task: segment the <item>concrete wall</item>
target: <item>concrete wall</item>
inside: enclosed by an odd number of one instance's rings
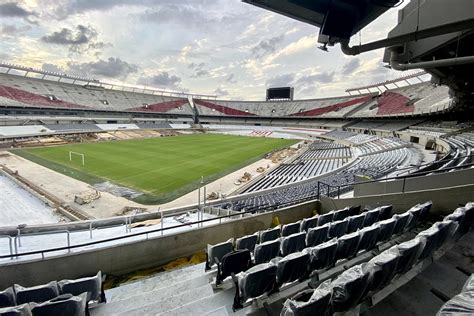
[[[460,170],[428,176],[423,176],[397,180],[392,180],[381,182],[357,184],[354,188],[354,196],[356,197],[380,194],[397,193],[423,190],[438,189],[456,186],[474,184],[474,168],[464,170]]]
[[[400,193],[376,195],[341,199],[334,199],[321,196],[321,213],[327,212],[333,209],[340,209],[349,206],[356,205],[376,207],[383,205],[393,205],[395,212],[402,212],[417,204],[431,200],[433,203],[432,212],[443,216],[449,214],[461,204],[466,204],[467,202],[474,201],[474,184],[459,186],[449,188],[430,190],[417,191],[406,193]]]
[[[90,250],[78,253],[32,261],[4,264],[0,266],[0,290],[16,283],[25,286],[31,286],[46,283],[53,280],[70,279],[95,274],[99,269],[107,274],[119,275],[140,269],[162,265],[178,258],[188,256],[205,249],[208,243],[215,244],[233,237],[239,237],[262,230],[270,228],[273,217],[277,216],[282,224],[298,221],[303,218],[312,216],[313,211],[319,209],[319,202],[315,201],[275,211],[228,222],[218,225],[214,225],[177,234],[172,234],[161,237],[114,246],[108,248]]]

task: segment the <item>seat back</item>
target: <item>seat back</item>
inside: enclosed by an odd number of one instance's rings
[[[9,287],[3,291],[0,291],[0,308],[9,307],[17,305],[16,300],[15,293],[13,287]]]
[[[283,309],[281,315],[286,316],[291,316],[295,315],[302,316],[323,315],[327,315],[329,313],[331,296],[330,280],[329,280],[319,285],[317,289],[313,290],[309,289],[301,292],[296,295],[290,299],[288,299],[285,301]]]
[[[254,235],[249,235],[236,239],[236,250],[241,250],[246,249],[250,251],[251,252],[253,252],[256,244],[257,244],[258,240],[258,235],[256,234],[252,234]]]
[[[393,206],[391,205],[385,205],[387,206],[382,206],[380,207],[379,220],[386,220],[390,218],[391,217],[391,213],[393,209]]]
[[[349,207],[346,207],[346,208],[339,210],[338,210],[334,212],[333,221],[337,221],[346,219],[349,215]]]
[[[14,288],[16,295],[16,300],[17,304],[21,304],[33,302],[39,303],[47,301],[58,296],[59,294],[58,286],[56,281],[52,281],[52,282],[42,285],[26,288],[16,284],[15,283]]]
[[[252,264],[250,252],[248,249],[240,249],[242,250],[237,250],[227,254],[222,258],[222,262],[218,267],[217,282],[215,283],[219,284],[233,273],[237,274],[241,272],[246,271],[250,268]]]
[[[338,221],[334,221],[330,223],[329,232],[329,238],[339,237],[345,234],[347,230],[348,224],[348,220],[342,220]]]
[[[309,247],[313,247],[318,245],[328,240],[329,228],[329,224],[325,224],[325,225],[309,229],[306,236],[306,246]]]
[[[411,215],[410,213],[406,212],[405,213],[399,214],[394,215],[392,218],[395,218],[397,222],[396,221],[395,227],[393,233],[395,235],[400,234],[404,232],[409,219]]]
[[[208,259],[207,257],[208,266],[211,267],[215,264],[216,264],[215,258],[216,258],[220,261],[221,261],[223,256],[233,251],[233,239],[229,239],[231,240],[214,245],[208,245],[207,249],[207,253]]]
[[[32,303],[32,316],[48,316],[52,315],[59,316],[85,316],[86,314],[87,293],[83,293],[82,295],[78,296],[74,296],[70,294],[62,295],[48,301],[38,304]]]
[[[307,275],[309,260],[309,254],[300,252],[296,252],[289,255],[279,260],[277,264],[277,272],[276,276],[277,284],[280,286],[286,283],[289,283],[303,278]]]
[[[331,284],[333,289],[332,305],[335,312],[344,312],[357,305],[368,287],[369,275],[364,263],[363,265],[357,265],[345,271],[336,278]]]
[[[318,224],[318,216],[314,216],[314,217],[302,219],[300,226],[300,230],[301,232],[305,231],[306,232],[310,229],[316,227]]]
[[[364,222],[366,214],[364,213],[361,214],[348,217],[348,222],[347,233],[351,233],[363,228],[364,226]]]
[[[380,208],[375,208],[375,209],[367,211],[365,217],[363,226],[366,227],[373,225],[378,219],[380,211]]]
[[[360,239],[360,233],[358,232],[352,232],[354,233],[347,234],[339,238],[338,239],[336,258],[336,260],[343,259],[349,259],[355,256],[357,252]]]
[[[367,227],[364,228],[359,231],[361,237],[360,238],[359,246],[358,247],[358,251],[365,250],[369,250],[375,247],[376,244],[378,239],[378,235],[380,230],[378,225],[376,224],[371,226]]]
[[[360,214],[361,210],[361,206],[360,205],[358,206],[353,206],[349,207],[349,216],[355,216]]]
[[[276,277],[277,267],[272,263],[265,263],[253,267],[247,271],[242,273],[238,277],[238,285],[240,293],[241,302],[244,302],[251,298],[255,298],[270,292],[274,290],[276,285]]]
[[[399,258],[396,254],[385,251],[371,259],[368,263],[367,267],[368,267],[370,273],[369,284],[368,290],[373,291],[380,289],[389,284],[395,275],[397,270],[397,266]]]
[[[321,226],[327,223],[332,222],[334,214],[334,213],[332,210],[331,212],[319,215],[318,220],[318,226]]]
[[[300,222],[298,221],[299,222],[287,224],[282,226],[281,232],[281,236],[284,237],[289,236],[296,233],[300,232]]]
[[[79,279],[73,280],[63,280],[58,282],[58,284],[61,294],[71,294],[75,296],[79,295],[85,292],[87,293],[87,301],[92,301],[90,300],[101,302],[102,277],[101,270],[95,276],[91,277],[87,277]]]
[[[380,230],[377,242],[384,241],[389,241],[392,236],[397,221],[393,217],[389,219],[383,220],[379,222],[378,223]]]
[[[287,237],[282,237],[281,241],[281,245],[280,254],[284,257],[292,253],[298,252],[304,249],[305,247],[306,232],[300,232],[291,235]]]
[[[259,241],[261,243],[263,243],[269,241],[275,240],[279,238],[281,234],[281,228],[282,227],[278,226],[277,227],[263,231],[260,232]]]
[[[313,247],[302,250],[310,255],[310,271],[323,269],[328,268],[334,265],[336,261],[337,245],[337,241],[338,240],[334,239]]]
[[[397,266],[397,274],[402,274],[406,272],[412,268],[421,253],[423,245],[423,241],[419,238],[414,238],[414,239],[404,242],[400,244],[389,249],[394,253],[398,252],[399,256],[399,260]]]
[[[29,304],[25,303],[20,305],[7,307],[0,308],[0,315],[11,316],[32,316],[32,314],[31,309]]]
[[[411,214],[411,215],[405,228],[409,230],[413,228],[418,224],[422,211],[423,207],[421,205],[417,205],[409,210],[407,212]]]
[[[255,264],[259,264],[268,262],[272,259],[278,256],[280,251],[280,239],[276,239],[278,240],[273,240],[269,241],[256,245],[254,252],[254,260]]]
[[[432,227],[421,232],[416,236],[424,241],[424,245],[421,253],[418,259],[422,260],[426,258],[432,254],[438,247],[440,244],[441,232],[439,228],[437,226],[433,225]]]

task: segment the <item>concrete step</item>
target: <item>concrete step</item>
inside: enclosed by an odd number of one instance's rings
[[[173,286],[179,283],[196,278],[201,278],[201,277],[209,279],[215,276],[216,271],[211,271],[207,273],[204,272],[204,264],[197,264],[199,265],[194,265],[157,274],[153,276],[123,284],[118,287],[110,289],[105,292],[108,302],[114,302],[129,298],[134,293],[143,293]]]
[[[175,295],[154,300],[152,303],[146,305],[144,304],[139,307],[123,312],[119,313],[116,315],[129,316],[156,315],[160,313],[168,314],[170,310],[174,309],[178,306],[186,305],[194,301],[203,299],[214,295],[211,285],[206,285],[201,287],[179,293]]]
[[[159,283],[154,285],[158,286],[154,289],[150,288],[145,288],[143,289],[139,287],[133,289],[128,292],[124,291],[120,292],[120,300],[117,296],[114,301],[110,301],[107,304],[96,306],[94,315],[106,315],[118,311],[122,312],[130,310],[140,306],[144,306],[158,299],[160,300],[175,296],[187,291],[194,291],[199,292],[198,289],[200,289],[204,286],[212,288],[206,275],[201,275],[201,276],[188,280],[183,280],[174,284],[163,287],[161,287]]]
[[[226,315],[225,313],[236,316],[241,315],[245,315],[245,309],[240,310],[235,313],[232,310],[232,304],[235,292],[234,288],[224,291],[220,292],[208,297],[204,298],[182,305],[163,313],[157,314],[161,316],[176,315],[194,315],[198,316],[205,315]]]

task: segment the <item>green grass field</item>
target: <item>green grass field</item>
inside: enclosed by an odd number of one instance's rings
[[[169,137],[68,145],[54,147],[14,150],[14,153],[54,170],[88,183],[93,184],[108,180],[116,184],[134,189],[146,193],[134,200],[146,204],[165,203],[197,188],[203,175],[206,184],[260,159],[264,154],[276,149],[292,145],[296,142],[291,140],[208,134],[195,134]],[[73,160],[69,161],[69,151],[79,152],[85,154],[85,166],[82,166],[80,156],[73,156]]]

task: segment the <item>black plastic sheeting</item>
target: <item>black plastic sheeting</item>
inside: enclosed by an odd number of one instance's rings
[[[422,239],[418,238],[414,238],[414,239],[404,242],[389,249],[388,252],[393,254],[399,256],[399,259],[397,267],[397,274],[401,274],[406,272],[412,268],[424,247],[424,243]]]
[[[241,250],[246,249],[252,252],[253,252],[258,241],[258,235],[256,234],[252,234],[254,235],[249,235],[236,239],[236,250]]]
[[[395,219],[391,218],[389,219],[383,220],[379,222],[378,223],[380,230],[377,240],[377,242],[384,241],[388,241],[392,236],[395,227],[396,221]]]
[[[249,269],[249,270],[238,275],[238,283],[241,301],[244,302],[251,298],[254,298],[269,292],[273,290],[276,284],[276,280],[277,266],[273,263],[266,263],[257,265]]]
[[[363,226],[365,218],[365,213],[364,213],[357,215],[348,217],[348,221],[349,221],[347,229],[348,234],[349,233],[351,233],[363,228],[365,226]]]
[[[318,224],[318,216],[314,216],[314,217],[304,219],[301,221],[300,230],[301,231],[306,231],[306,232],[310,229],[316,227]]]
[[[351,258],[355,256],[357,254],[358,246],[360,239],[360,234],[359,232],[355,232],[353,233],[347,234],[338,239],[338,243],[336,257],[337,260],[342,259]]]
[[[316,227],[311,229],[307,232],[306,239],[306,246],[309,247],[313,247],[323,243],[324,242],[328,240],[329,228],[329,224],[324,224],[326,225]]]
[[[301,251],[305,248],[305,244],[306,234],[303,232],[299,233],[296,233],[291,235],[287,237],[282,237],[281,242],[281,248],[280,252],[281,256],[286,256],[293,253]]]
[[[371,259],[367,264],[367,268],[370,273],[369,285],[368,290],[373,291],[379,290],[388,284],[392,280],[395,275],[397,270],[397,266],[399,258],[396,254],[386,251],[385,251]]]
[[[58,297],[43,303],[39,304],[32,303],[31,306],[33,315],[38,316],[64,315],[73,316],[81,316],[85,315],[86,304],[87,302],[86,295],[85,293],[79,296],[66,295],[62,295]]]
[[[380,210],[379,208],[375,208],[377,209],[370,210],[366,212],[366,215],[364,221],[364,227],[367,227],[372,225],[376,222],[377,222],[380,212]]]
[[[21,304],[33,302],[41,303],[42,302],[47,301],[58,296],[59,292],[58,286],[56,281],[52,281],[52,282],[42,285],[26,288],[16,284],[14,285],[14,289],[16,294],[17,304]]]
[[[280,226],[276,226],[278,227],[260,232],[260,243],[261,243],[274,240],[279,238],[281,233],[281,228]]]
[[[315,247],[309,248],[304,249],[303,252],[309,253],[310,257],[310,270],[316,270],[328,268],[334,265],[336,260],[337,245],[338,245],[337,238],[332,240],[328,241]]]
[[[281,243],[280,239],[276,239],[278,240],[273,240],[262,243],[256,246],[254,252],[254,258],[255,264],[259,264],[268,262],[272,259],[278,256],[280,251],[280,243]]]
[[[357,305],[364,294],[368,286],[369,276],[370,276],[369,272],[366,268],[366,263],[361,265],[357,265],[347,270],[338,276],[336,280],[332,282],[333,292],[332,305],[335,312],[343,312]]]
[[[346,220],[342,220],[338,221],[334,221],[330,223],[329,232],[329,238],[340,237],[346,233],[348,225],[348,221]]]
[[[289,236],[296,233],[300,232],[300,223],[299,221],[297,222],[285,225],[282,226],[281,232],[281,236],[284,237]]]
[[[359,245],[358,247],[358,251],[363,250],[369,250],[373,248],[376,245],[380,229],[377,223],[373,225],[359,230],[360,236],[361,234]]]
[[[289,283],[297,280],[302,279],[307,276],[307,269],[309,262],[310,257],[308,253],[297,252],[289,255],[283,258],[276,258],[272,260],[277,266],[277,272],[276,276],[277,284],[280,286],[286,283]]]
[[[330,212],[325,214],[321,214],[318,218],[318,226],[321,226],[327,223],[328,223],[332,222],[334,214],[334,212],[332,211]]]

